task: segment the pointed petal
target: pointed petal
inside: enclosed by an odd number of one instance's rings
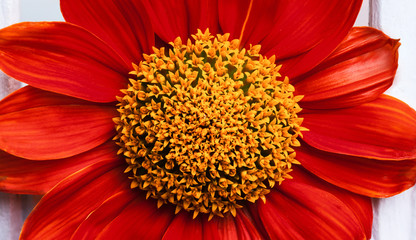
[[[27,109],[0,115],[0,148],[5,151],[13,155],[33,160],[44,160],[64,158],[76,155],[89,150],[105,142],[115,134],[114,124],[112,118],[118,115],[114,107],[110,107],[87,105],[54,105]]]
[[[83,169],[66,178],[44,196],[26,220],[20,236],[22,240],[29,239],[68,239],[90,213],[102,204],[102,202],[121,190],[129,188],[129,180],[123,173],[123,167],[117,167],[123,162],[113,161],[108,162],[101,162]]]
[[[121,158],[117,154],[118,147],[111,140],[87,152],[71,157],[57,160],[39,161],[34,161],[21,158],[5,153],[7,152],[0,151],[0,190],[3,191],[18,194],[44,194],[55,186],[59,182],[66,177],[83,168],[102,161],[116,161]]]
[[[0,67],[5,73],[18,80],[38,88],[96,102],[112,102],[116,100],[115,96],[119,94],[121,89],[126,88],[128,72],[131,66],[125,65],[122,59],[106,44],[84,29],[68,23],[58,22],[44,22],[40,23],[26,22],[16,24],[0,30],[0,53],[2,57]]]
[[[148,15],[149,15],[153,28],[155,32],[163,41],[167,43],[173,41],[176,37],[180,37],[185,42],[189,35],[188,30],[188,23],[189,23],[185,0],[142,0],[142,2]]]
[[[60,0],[62,14],[67,21],[83,27],[96,35],[114,49],[124,60],[130,66],[132,62],[138,64],[142,58],[142,53],[149,53],[154,45],[154,35],[149,18],[143,8],[141,1],[124,1],[102,0],[97,1],[71,0]]]
[[[271,191],[267,196],[267,200],[266,204],[258,203],[258,209],[260,216],[271,239],[365,239],[367,233],[362,222],[361,215],[351,208],[353,202],[349,200],[344,201],[340,194],[335,190],[330,190],[337,187],[322,183],[318,179],[310,177],[303,178],[294,173],[298,168],[293,171],[294,180],[286,180],[276,189]],[[362,209],[371,216],[371,200],[351,193],[350,198],[357,199],[355,206],[358,206]]]
[[[306,96],[301,100],[302,107],[314,109],[341,108],[354,106],[374,100],[381,94],[391,86],[398,66],[398,48],[400,44],[397,40],[391,39],[380,31],[369,27],[361,27],[357,28],[353,28],[347,37],[329,57],[311,71],[300,77],[300,81],[294,84],[296,90],[296,94]],[[293,83],[298,80],[292,79]]]
[[[393,160],[416,159],[416,111],[404,103],[392,97],[384,95],[374,101],[350,108],[335,110],[314,110],[302,115],[304,118],[303,126],[311,130],[303,133],[305,142],[314,147],[329,152],[371,158]]]
[[[95,239],[98,234],[115,218],[136,198],[136,194],[130,189],[126,189],[117,193],[110,197],[106,200],[83,221],[79,226],[71,238],[73,240],[84,240]]]
[[[177,214],[170,224],[163,236],[163,240],[203,240],[203,235],[202,220],[200,216],[194,219],[192,217],[192,213],[184,211]]]
[[[148,199],[146,200],[144,196],[139,195],[137,198],[124,208],[124,210],[105,227],[95,239],[118,239],[122,240],[137,239],[161,239],[174,216],[174,208],[165,205],[160,208],[157,208],[155,199]]]
[[[393,161],[369,159],[325,152],[311,147],[304,143],[302,146],[296,149],[297,160],[300,160],[302,166],[321,178],[333,184],[353,192],[370,197],[389,197],[399,193],[409,188],[415,184],[416,180],[416,160]]]
[[[295,1],[278,1],[275,7],[278,9],[276,22],[268,35],[261,41],[262,51],[267,56],[276,55],[279,64],[283,64],[281,71],[282,75],[286,75],[293,78],[310,70],[328,56],[339,44],[347,35],[354,23],[362,4],[362,0],[297,0]]]

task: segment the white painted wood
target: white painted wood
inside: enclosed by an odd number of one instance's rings
[[[380,29],[393,38],[400,38],[401,46],[399,50],[399,67],[394,84],[386,93],[402,100],[409,104],[412,108],[416,109],[416,10],[416,0],[370,0],[370,25]],[[376,200],[373,201],[374,208],[373,237],[374,240],[412,240],[416,239],[416,188],[414,187],[409,190],[397,196],[388,199]]]
[[[0,27],[2,27],[15,23],[19,20],[19,1],[17,0],[0,0]]]
[[[354,25],[357,26],[368,26],[369,24],[369,2],[368,0],[364,0],[363,4],[362,5],[359,13],[357,17],[356,21]]]
[[[20,21],[65,21],[60,11],[60,5],[59,0],[20,0]]]
[[[10,194],[0,192],[0,240],[14,240],[18,239],[21,227],[25,218],[33,207],[37,199],[30,196]],[[0,29],[11,24],[18,22],[19,18],[19,0],[0,0]],[[21,86],[19,82],[7,76],[0,71],[0,99],[17,89]]]
[[[23,222],[21,203],[22,198],[17,195],[8,194],[4,193],[0,193],[0,239],[18,239],[19,230]],[[17,22],[19,18],[19,2],[15,0],[0,0],[0,28],[2,28],[13,23]],[[0,72],[0,99],[19,87],[18,83],[4,74]]]

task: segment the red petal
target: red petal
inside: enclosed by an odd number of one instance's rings
[[[203,240],[203,231],[201,217],[193,219],[192,217],[192,213],[184,211],[182,211],[176,215],[167,229],[163,236],[163,240]]]
[[[59,22],[50,22],[34,23],[27,22],[13,25],[0,31],[0,52],[2,56],[0,67],[4,72],[12,77],[35,87],[92,101],[103,102],[112,102],[116,100],[115,96],[120,93],[120,89],[126,87],[129,68],[117,54],[103,42],[87,31],[72,24]]]
[[[123,175],[123,167],[116,167],[121,163],[117,161],[111,161],[109,162],[101,162],[83,169],[65,179],[44,196],[29,216],[24,224],[21,235],[21,239],[68,239],[87,216],[94,210],[101,205],[101,203],[123,189],[129,189],[129,181],[127,177]]]
[[[234,219],[235,218],[229,215],[227,215],[223,218],[219,217],[213,217],[209,222],[207,217],[202,219],[203,227],[203,239],[207,240],[216,239],[225,239],[223,240],[230,239],[238,239],[238,235]]]
[[[374,100],[392,85],[398,64],[398,48],[400,44],[397,40],[393,40],[376,29],[365,27],[361,27],[352,29],[349,35],[329,57],[311,71],[299,78],[301,81],[295,84],[296,94],[306,96],[301,100],[302,107],[316,109],[341,108],[354,106]]]
[[[115,134],[114,124],[112,120],[117,114],[116,110],[112,107],[97,106],[89,105],[56,105],[33,108],[0,115],[0,148],[5,151],[16,156],[34,160],[44,160],[64,158],[72,156],[89,150],[105,142]]]
[[[345,194],[342,198],[329,184],[320,183],[318,179],[308,177],[303,179],[296,174],[293,174],[294,180],[286,180],[277,190],[273,190],[267,196],[267,200],[266,204],[260,203],[258,205],[260,216],[271,239],[365,239],[367,231],[364,229],[362,221],[360,212],[363,211],[371,215],[371,203],[368,197],[364,201],[362,196],[351,194],[350,198],[357,199],[355,207],[363,208],[358,211],[351,208],[352,204],[351,199],[344,201]]]
[[[122,1],[102,0],[98,1],[70,0],[60,0],[62,14],[68,22],[74,23],[85,28],[99,37],[116,50],[122,56],[124,60],[129,66],[133,63],[138,64],[142,57],[142,53],[149,53],[154,45],[154,35],[149,18],[143,8],[141,1]]]
[[[283,1],[267,0],[254,1],[252,0],[233,0],[231,1],[219,1],[219,18],[222,31],[226,33],[230,33],[230,39],[241,39],[241,46],[248,48],[250,44],[256,45],[260,43],[270,32],[279,16],[279,11]]]
[[[210,0],[201,0],[197,1],[193,0],[186,0],[187,7],[189,20],[188,19],[189,28],[188,33],[192,34],[196,33],[198,28],[199,29],[204,32],[208,27],[210,31],[213,34],[219,33],[218,12],[218,2]]]
[[[345,109],[333,110],[315,110],[302,115],[304,118],[303,126],[311,130],[303,133],[305,142],[314,147],[325,151],[349,155],[365,157],[377,159],[398,160],[407,159],[416,159],[416,112],[406,104],[389,96],[383,95],[374,101],[355,107]]]
[[[256,228],[248,217],[244,211],[237,210],[237,215],[234,217],[228,214],[224,218],[216,217],[209,221],[205,217],[203,220],[203,227],[204,239],[208,240],[211,239],[227,239],[231,240],[236,239],[264,239],[264,237],[260,235]]]
[[[306,184],[311,184],[324,190],[329,192],[338,198],[352,210],[359,221],[360,221],[368,239],[370,239],[371,235],[372,225],[372,203],[370,198],[360,195],[354,194],[348,191],[332,186],[326,182],[320,180],[309,173],[302,168],[298,168],[299,171],[294,171],[290,174],[298,181],[300,181]]]
[[[388,197],[399,193],[409,188],[415,184],[416,180],[416,161],[412,160],[394,161],[383,161],[343,155],[325,152],[311,147],[304,143],[301,147],[296,149],[297,159],[301,162],[302,166],[321,178],[333,184],[359,194],[371,197]]]
[[[260,235],[253,223],[243,211],[244,210],[239,210],[237,211],[237,215],[235,218],[235,223],[237,228],[238,238],[239,239],[248,239],[246,240],[253,239],[264,239],[264,237]],[[230,240],[232,239],[231,237]]]
[[[265,39],[261,41],[262,50],[267,56],[276,55],[279,63],[283,64],[281,72],[291,78],[295,77],[310,70],[319,63],[332,52],[347,35],[354,23],[361,6],[363,0],[299,0],[295,1],[278,1],[275,7],[278,10],[276,14],[276,22],[270,33]]]
[[[82,240],[95,239],[100,232],[130,204],[130,203],[135,200],[136,194],[130,189],[126,189],[128,190],[118,192],[106,200],[83,221],[71,238],[73,240]]]
[[[185,0],[142,0],[144,7],[150,18],[153,28],[156,33],[161,39],[167,43],[173,41],[176,37],[180,37],[185,42],[189,35],[188,34],[188,15],[186,7]]]
[[[0,190],[17,194],[44,194],[48,191],[60,181],[71,174],[85,167],[93,164],[97,162],[114,160],[115,161],[120,158],[116,155],[118,148],[112,141],[110,141],[87,152],[69,158],[52,161],[35,161],[19,158],[0,151]]]
[[[0,101],[0,114],[4,114],[17,111],[33,108],[46,106],[61,105],[68,105],[72,104],[81,105],[91,105],[95,103],[76,98],[71,97],[51,92],[46,91],[30,86],[26,86],[9,95],[5,98]]]
[[[174,209],[166,205],[159,208],[156,207],[156,201],[152,199],[146,200],[143,196],[139,196],[133,201],[115,218],[107,225],[97,237],[96,239],[124,239],[128,240],[133,239],[161,239],[174,216]]]

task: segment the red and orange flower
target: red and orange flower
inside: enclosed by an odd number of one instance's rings
[[[366,27],[352,28],[362,2],[353,0],[269,1],[240,0],[214,1],[171,0],[167,1],[133,0],[125,1],[105,0],[61,0],[61,10],[67,22],[20,23],[0,30],[0,67],[7,75],[29,84],[0,101],[0,190],[7,192],[25,194],[45,194],[24,224],[20,239],[324,239],[367,239],[371,237],[372,215],[371,197],[388,197],[399,193],[414,185],[416,180],[416,112],[404,103],[382,93],[392,84],[397,67],[399,43],[377,30]]]

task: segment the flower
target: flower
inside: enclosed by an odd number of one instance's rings
[[[387,197],[397,194],[414,185],[416,178],[416,112],[403,102],[382,94],[392,83],[397,67],[399,42],[369,27],[351,28],[362,2],[351,0],[305,1],[159,1],[61,0],[61,9],[67,22],[20,23],[0,30],[0,68],[7,74],[29,85],[0,101],[0,190],[8,192],[26,194],[45,194],[23,225],[21,239],[86,239],[94,238],[147,239],[196,238],[219,239],[225,238],[316,239],[369,239],[371,235],[372,214],[371,197]]]

